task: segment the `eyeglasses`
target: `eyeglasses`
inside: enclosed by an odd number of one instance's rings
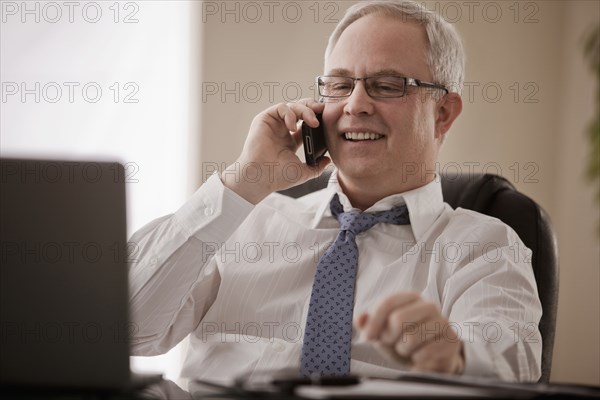
[[[417,79],[399,76],[376,76],[372,77],[356,78],[344,76],[327,76],[317,76],[317,83],[319,95],[325,98],[341,98],[350,96],[354,89],[357,81],[364,81],[365,89],[368,95],[373,98],[396,98],[406,96],[406,90],[408,86],[423,87],[444,90],[446,94],[450,92],[443,86],[438,84],[422,81]]]

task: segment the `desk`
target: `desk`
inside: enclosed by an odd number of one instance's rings
[[[269,393],[245,392],[240,389],[224,388],[206,384],[194,383],[190,385],[190,391],[183,389],[170,380],[163,380],[144,389],[129,393],[115,393],[64,389],[59,390],[0,388],[0,397],[4,399],[19,400],[131,400],[197,400],[220,399],[260,399],[299,400],[321,398],[365,400],[370,399],[456,399],[505,398],[517,399],[550,398],[600,398],[600,387],[594,387],[575,385],[524,384],[513,385],[499,382],[495,385],[487,386],[475,384],[471,386],[437,382],[374,380],[361,383],[362,389],[357,386],[353,388],[349,386],[335,388],[331,387],[301,386],[292,393],[273,392]],[[373,393],[380,393],[379,397]]]
[[[568,397],[573,398],[600,398],[600,387],[593,387],[577,385],[520,384],[515,385],[501,382],[486,385],[484,380],[476,379],[472,385],[462,385],[451,378],[446,382],[436,381],[435,383],[417,379],[397,381],[378,379],[363,380],[359,385],[331,387],[301,386],[287,393],[279,392],[245,392],[240,389],[224,388],[195,382],[190,385],[190,391],[184,390],[171,381],[163,381],[144,390],[139,398],[149,400],[169,399],[184,400],[221,399],[272,399],[291,400],[324,398],[343,399],[403,399],[407,398],[432,399],[458,399],[503,398],[520,399]]]

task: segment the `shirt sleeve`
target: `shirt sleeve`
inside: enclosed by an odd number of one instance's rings
[[[208,179],[179,210],[172,214],[154,220],[135,233],[130,240],[129,247],[134,250],[129,260],[130,317],[133,322],[132,354],[145,356],[161,354],[173,347],[195,328],[214,300],[220,283],[220,276],[213,256],[250,213],[254,206],[223,185],[216,173]]]
[[[469,255],[456,269],[446,284],[445,292],[446,304],[450,304],[449,319],[457,331],[463,343],[465,362],[464,374],[492,377],[507,381],[537,381],[541,374],[541,337],[538,326],[542,311],[531,263],[531,252],[511,228],[494,219],[481,224],[463,243],[469,243],[473,251]]]

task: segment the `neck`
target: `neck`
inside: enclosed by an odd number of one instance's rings
[[[363,178],[359,179],[346,177],[338,171],[338,182],[344,193],[348,198],[353,206],[363,211],[369,208],[382,199],[389,196],[402,193],[424,186],[433,180],[435,176],[431,176],[427,181],[415,180],[403,181],[403,179],[396,177],[393,179],[383,179]]]

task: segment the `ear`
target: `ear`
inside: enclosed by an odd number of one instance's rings
[[[462,110],[462,100],[460,94],[451,92],[442,97],[436,104],[435,138],[438,139],[443,140],[444,136],[448,131],[457,117],[459,116]]]

